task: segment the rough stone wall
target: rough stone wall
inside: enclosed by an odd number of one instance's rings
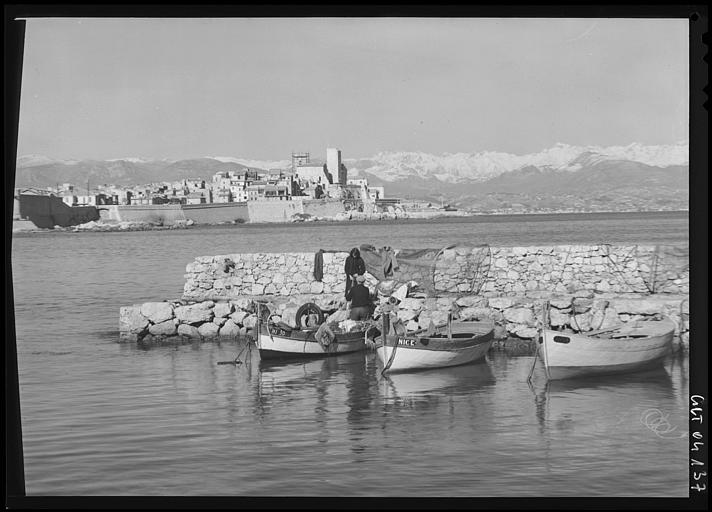
[[[317,281],[314,276],[315,253],[269,253],[237,254],[199,257],[187,265],[183,298],[187,300],[203,300],[236,299],[245,295],[256,296],[287,296],[301,294],[327,294],[345,291],[345,277],[343,269],[348,253],[323,253],[323,281]],[[374,285],[376,281],[372,277],[369,284]]]
[[[689,294],[689,274],[688,259],[685,251],[673,256],[653,246],[596,246],[507,247],[497,248],[456,248],[442,251],[432,266],[418,269],[399,269],[394,276],[398,282],[414,281],[421,283],[429,281],[424,289],[435,288],[430,295],[475,293],[488,297],[534,295],[541,292],[567,294],[583,291],[600,293]],[[347,252],[323,253],[323,280],[319,283],[314,276],[314,253],[263,253],[202,256],[187,265],[183,298],[189,300],[228,299],[248,295],[288,295],[308,293],[331,293],[345,288],[343,268]],[[374,287],[377,279],[367,273],[367,285]]]
[[[689,256],[685,247],[676,251],[654,246],[561,245],[546,247],[491,248],[491,262],[481,292],[489,296],[516,295],[532,291],[544,291],[562,293],[571,293],[582,290],[606,293],[658,293],[689,294]]]
[[[431,324],[444,325],[451,313],[455,320],[480,320],[491,319],[495,324],[495,338],[499,340],[510,338],[529,340],[536,338],[538,330],[545,320],[544,303],[548,302],[548,323],[555,328],[572,328],[583,333],[624,323],[664,316],[670,318],[676,325],[676,344],[689,348],[689,302],[686,297],[674,296],[641,297],[633,294],[621,297],[596,297],[590,293],[575,295],[557,295],[546,298],[516,297],[486,297],[471,295],[457,297],[407,298],[400,302],[394,313],[410,332],[428,328]],[[296,326],[296,313],[299,306],[312,301],[324,310],[343,317],[344,298],[340,293],[265,297],[243,297],[238,300],[190,302],[185,301],[153,302],[120,308],[120,341],[173,341],[185,339],[201,339],[232,338],[253,334],[257,319],[257,301],[261,302],[272,314],[271,320]],[[382,298],[373,315],[378,318],[386,298]]]

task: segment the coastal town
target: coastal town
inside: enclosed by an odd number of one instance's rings
[[[227,171],[220,171],[207,178],[188,178],[170,182],[165,181],[132,186],[98,185],[92,189],[87,186],[82,194],[76,184],[65,183],[55,188],[47,187],[48,191],[57,194],[68,206],[189,204],[234,203],[268,200],[288,201],[295,197],[307,197],[313,199],[331,198],[358,203],[363,211],[363,205],[380,203],[385,195],[384,187],[369,186],[367,179],[349,179],[347,167],[341,162],[341,150],[334,148],[326,148],[326,161],[312,160],[309,152],[292,153],[292,168],[263,170],[236,165],[239,169]]]
[[[43,189],[29,188],[15,190],[14,231],[75,227],[79,229],[121,229],[129,227],[183,227],[187,225],[256,222],[294,222],[316,220],[338,220],[397,218],[405,216],[407,207],[410,215],[431,215],[446,209],[385,196],[385,187],[369,185],[367,178],[350,178],[339,148],[327,148],[325,161],[313,159],[309,152],[292,152],[290,167],[285,169],[258,169],[234,163],[208,177],[199,176],[171,181],[160,181],[140,185],[86,184],[85,189],[74,183],[65,183]]]

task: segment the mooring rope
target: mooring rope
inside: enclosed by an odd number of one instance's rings
[[[540,347],[543,342],[543,328],[549,328],[550,324],[549,316],[550,312],[550,304],[548,300],[542,304],[542,317],[541,322],[537,321],[537,328],[538,338],[536,341],[536,348],[534,356],[533,361],[527,380],[529,384],[531,381],[536,364]]]
[[[244,363],[239,359],[242,354],[250,345],[249,341],[232,361],[218,361],[217,363],[218,365],[222,365],[231,364],[236,366]]]
[[[393,325],[395,336],[395,341],[392,352],[388,361],[381,373],[383,376],[387,370],[390,369],[395,357],[398,345],[397,339],[398,337],[398,333],[395,327],[395,321]],[[384,354],[385,356],[385,348],[387,345],[387,332],[382,334],[383,342]]]

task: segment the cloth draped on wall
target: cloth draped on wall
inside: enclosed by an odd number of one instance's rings
[[[313,273],[315,280],[321,282],[323,278],[323,256],[324,250],[320,249],[315,255],[314,262],[314,269]]]
[[[376,249],[373,245],[365,244],[360,246],[361,256],[364,261],[366,266],[366,270],[380,281],[384,280],[392,276],[398,265],[396,260],[395,253],[390,247],[384,247],[381,249]]]

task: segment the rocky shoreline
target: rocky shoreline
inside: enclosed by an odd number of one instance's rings
[[[54,232],[102,232],[125,231],[145,231],[183,229],[193,226],[237,225],[245,223],[235,221],[205,224],[199,224],[190,219],[173,221],[169,223],[144,221],[121,221],[102,219],[98,221],[91,221],[86,223],[68,227],[56,226],[52,228],[39,228],[29,221],[15,222],[13,226],[13,233]],[[331,223],[398,220],[411,219],[432,219],[452,217],[474,216],[469,214],[453,212],[414,212],[365,214],[361,212],[344,212],[343,214],[332,216],[314,216],[307,214],[298,214],[285,222],[264,221],[252,223],[260,224],[309,223]]]
[[[409,332],[446,323],[449,313],[456,320],[492,320],[495,324],[495,339],[501,342],[511,341],[530,341],[536,339],[545,306],[549,304],[548,315],[551,326],[555,328],[572,328],[583,333],[624,323],[667,317],[675,323],[676,345],[689,348],[689,300],[683,296],[654,297],[616,296],[595,296],[591,293],[543,298],[521,297],[488,297],[474,296],[423,298],[406,298],[398,304],[396,315],[405,325]],[[286,297],[253,296],[234,300],[193,302],[182,300],[147,303],[120,307],[120,341],[167,343],[253,336],[258,317],[258,303],[270,310],[272,322],[282,322],[296,328],[296,314],[299,307],[306,303],[315,303],[323,310],[337,316],[345,307],[342,294],[306,294]],[[374,313],[377,318],[388,297],[381,297]]]

